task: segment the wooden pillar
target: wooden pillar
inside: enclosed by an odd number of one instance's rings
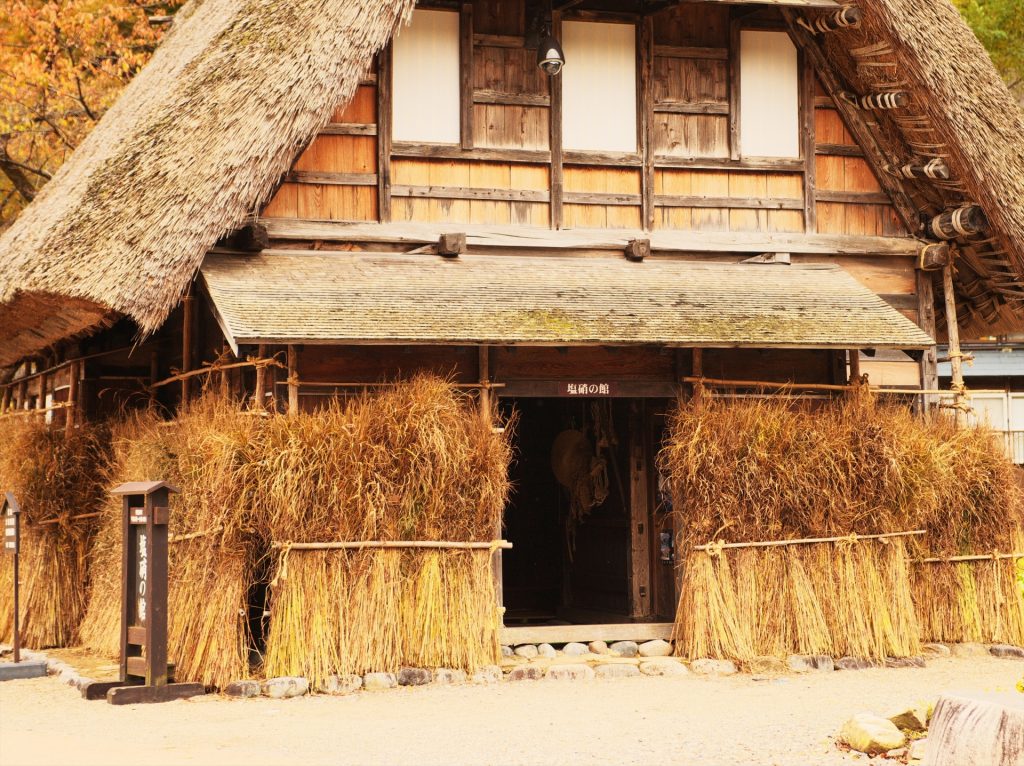
[[[377,78],[377,137],[378,217],[380,222],[385,223],[391,221],[391,186],[390,167],[392,143],[392,47],[389,43],[378,55]]]
[[[471,2],[464,1],[461,6],[460,13],[460,141],[462,150],[470,150],[474,147],[473,130],[473,114],[474,110],[473,95],[473,63],[474,51],[473,6]]]
[[[255,371],[255,388],[253,396],[253,405],[260,410],[265,409],[266,405],[266,387],[267,367],[261,364],[257,364]],[[258,345],[258,357],[261,361],[266,358],[267,348],[265,344]]]
[[[562,98],[562,76],[549,77],[550,100],[549,117],[549,138],[551,162],[550,171],[550,220],[552,229],[561,229],[563,224],[563,208],[562,204],[564,187],[563,178],[563,158],[562,135],[563,121]],[[554,11],[551,18],[552,34],[561,40],[561,13]]]
[[[703,365],[703,349],[695,347],[692,351],[692,376],[700,378],[704,376]],[[703,406],[704,398],[704,388],[702,383],[693,383],[692,401],[695,408],[699,409]]]
[[[44,419],[46,419],[46,395],[49,382],[49,373],[43,373],[38,376],[38,388],[39,392],[36,404],[36,409],[43,412]]]
[[[651,560],[650,515],[648,497],[648,463],[644,440],[644,420],[643,401],[634,399],[630,404],[629,427],[630,495],[630,616],[636,619],[649,617],[651,613]]]
[[[299,410],[299,387],[298,364],[298,357],[297,346],[289,344],[287,348],[288,380],[287,379],[288,391],[288,412],[289,416],[294,416],[298,414]]]
[[[847,351],[849,370],[849,374],[848,383],[852,385],[861,383],[862,376],[860,362],[860,353],[859,349],[851,349]]]
[[[75,429],[77,417],[79,391],[80,361],[74,361],[69,366],[69,382],[65,423],[66,434],[70,436]]]
[[[17,407],[21,410],[28,409],[28,381],[23,379],[19,384],[18,389],[18,396]]]
[[[486,345],[481,345],[478,350],[479,392],[479,405],[482,417],[489,426],[494,426],[494,404],[490,388],[490,347]],[[492,553],[492,575],[495,589],[497,606],[500,614],[504,615],[503,586],[503,566],[502,551],[498,549]],[[503,511],[498,516],[495,523],[494,540],[502,539],[503,533]]]
[[[962,371],[962,355],[960,347],[953,279],[953,267],[952,263],[943,268],[943,282],[948,341],[948,355],[951,366],[951,390],[954,396],[954,405],[957,409],[957,420],[961,409],[965,405],[965,389]]]
[[[190,291],[184,298],[182,304],[183,316],[182,333],[182,358],[181,373],[190,372],[192,368],[192,351],[194,331],[194,299]],[[186,410],[191,396],[191,380],[186,378],[181,381],[182,386],[181,395],[181,408]]]
[[[640,146],[642,161],[641,207],[642,225],[647,232],[653,230],[655,224],[654,183],[655,171],[654,167],[653,92],[653,19],[648,15],[641,19],[637,29],[637,42],[640,64],[638,71],[638,102],[640,134]]]
[[[916,273],[917,292],[918,296],[919,326],[934,339],[936,335],[936,320],[934,300],[934,288],[931,273],[919,269]],[[937,353],[934,345],[924,351],[920,363],[920,380],[921,388],[925,390],[938,390]],[[927,414],[934,408],[936,401],[935,394],[923,394],[921,404],[923,412]]]
[[[800,109],[803,134],[802,138],[801,151],[804,167],[804,219],[805,233],[812,234],[817,231],[816,182],[816,116],[815,112],[816,78],[814,70],[810,65],[804,52],[801,49],[798,53],[798,70],[800,78]]]

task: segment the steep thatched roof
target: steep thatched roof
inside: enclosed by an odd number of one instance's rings
[[[335,107],[349,100],[375,52],[386,43],[414,0],[194,0],[180,12],[173,32],[107,115],[0,241],[0,366],[109,319],[113,312],[131,317],[144,332],[156,329],[181,297],[210,246],[256,210],[306,143],[326,124]],[[859,0],[865,15],[864,29],[825,36],[831,60],[850,86],[864,85],[884,69],[862,67],[850,49],[886,42],[893,56],[893,76],[914,91],[916,105],[928,119],[963,187],[943,191],[944,199],[911,194],[926,213],[965,200],[982,204],[996,236],[967,254],[958,286],[978,309],[979,323],[1006,330],[1017,318],[1024,325],[1024,309],[1014,296],[1024,277],[1024,119],[976,39],[947,0]],[[884,115],[878,119],[893,155],[906,154],[906,131]]]
[[[180,11],[175,26],[153,57],[53,179],[0,240],[0,365],[97,323],[110,309],[133,318],[144,332],[158,328],[184,292],[210,245],[245,219],[269,193],[300,150],[329,119],[338,102],[348,102],[374,55],[390,38],[400,19],[411,9],[414,0],[194,0]],[[46,294],[78,299],[67,304],[43,299]],[[33,331],[19,334],[16,317]],[[50,314],[63,315],[55,325],[48,323]]]

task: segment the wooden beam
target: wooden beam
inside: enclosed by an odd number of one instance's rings
[[[814,152],[815,155],[829,156],[854,157],[864,157],[864,151],[858,146],[854,146],[842,144],[822,143],[815,145]],[[812,121],[813,119],[813,109],[812,111]]]
[[[266,228],[258,222],[248,222],[219,240],[217,246],[244,252],[258,252],[268,247],[269,241]]]
[[[266,409],[266,394],[267,386],[266,384],[267,370],[266,366],[261,365],[256,367],[255,376],[254,405],[256,409],[261,410]],[[267,348],[266,344],[259,344],[258,349],[258,356],[262,359],[266,358]]]
[[[744,158],[740,159],[720,158],[700,158],[659,155],[655,157],[655,168],[673,168],[700,169],[736,171],[751,171],[760,172],[769,171],[802,173],[805,168],[804,159],[784,158]]]
[[[951,248],[947,242],[929,244],[922,247],[920,252],[917,267],[923,271],[937,271],[948,265],[951,261],[952,255]]]
[[[848,382],[853,385],[861,382],[860,350],[856,349],[851,349],[847,351],[847,359],[849,367],[849,371]]]
[[[519,202],[548,202],[550,193],[542,190],[494,189],[463,187],[426,186],[394,185],[391,190],[392,197],[432,198],[440,199],[483,200],[512,201]]]
[[[299,171],[293,170],[286,173],[285,180],[290,183],[349,186],[377,186],[379,181],[377,174],[369,173],[349,173],[322,171]]]
[[[438,240],[437,247],[438,254],[447,257],[455,257],[467,251],[466,236],[462,231],[457,233],[446,233],[441,235]]]
[[[948,352],[951,368],[951,389],[954,395],[954,405],[959,408],[965,405],[965,388],[962,370],[962,354],[960,346],[955,293],[953,281],[953,271],[954,267],[952,262],[943,269],[943,288],[948,341]]]
[[[604,641],[609,642],[628,640],[639,642],[655,639],[671,640],[674,623],[640,623],[624,622],[622,623],[586,625],[561,625],[510,627],[504,627],[500,634],[500,643],[508,645],[550,643],[559,644],[574,642]]]
[[[654,152],[653,87],[653,20],[649,17],[644,17],[637,25],[637,50],[639,58],[639,64],[637,76],[638,86],[638,114],[640,152],[643,162],[641,177],[641,219],[643,228],[649,231],[653,229],[655,224],[654,184]]]
[[[812,27],[819,33],[828,33],[839,30],[858,27],[863,19],[862,11],[855,5],[845,5],[839,10],[832,13],[823,14],[813,18],[804,18],[802,22]]]
[[[71,406],[66,410],[65,421],[65,427],[66,435],[70,436],[73,432],[76,426],[79,395],[79,386],[81,370],[81,362],[73,362],[68,370],[69,380],[67,403]]]
[[[299,411],[299,386],[298,363],[298,354],[297,347],[293,344],[287,345],[287,355],[288,377],[287,383],[288,389],[288,415],[293,416],[297,415]]]
[[[659,206],[672,207],[717,208],[746,209],[781,210],[804,210],[804,200],[800,198],[711,197],[692,195],[655,195],[655,204]]]
[[[372,136],[376,136],[378,132],[377,124],[351,123],[329,123],[319,131],[320,135]]]
[[[740,20],[731,16],[729,30],[728,87],[729,110],[728,117],[729,157],[733,160],[739,160],[741,156],[741,140],[739,127],[740,113],[740,80],[739,69],[740,47]]]
[[[833,70],[828,58],[813,35],[796,22],[795,12],[784,7],[781,11],[786,21],[790,35],[798,47],[805,53],[807,60],[816,71],[824,89],[832,98],[833,103],[853,137],[865,152],[867,161],[880,186],[890,194],[892,203],[897,213],[909,232],[916,233],[922,230],[918,209],[897,179],[885,170],[892,163],[860,111],[842,99],[840,95],[844,89]]]
[[[391,157],[406,157],[419,160],[436,158],[447,159],[490,161],[535,163],[549,163],[551,159],[551,152],[539,150],[475,148],[464,151],[460,146],[452,145],[423,144],[412,142],[395,142],[391,147]]]
[[[550,185],[550,221],[552,230],[560,230],[563,225],[563,198],[564,188],[562,135],[563,129],[562,77],[548,77],[551,101],[549,112]],[[552,32],[557,38],[561,39],[561,15],[559,11],[553,11],[551,20]]]
[[[474,89],[472,93],[472,102],[476,104],[487,104],[550,107],[550,96],[546,94],[514,93],[489,89]]]
[[[478,358],[479,404],[481,415],[487,423],[493,426],[494,420],[494,402],[491,393],[490,347],[482,344],[478,349]],[[503,599],[503,564],[502,553],[501,549],[496,549],[492,555],[491,565],[497,604],[500,613],[504,612]],[[503,511],[499,511],[495,522],[494,539],[499,540],[503,538]]]
[[[377,58],[377,175],[378,197],[378,217],[380,222],[386,223],[392,219],[391,201],[391,178],[390,173],[392,150],[392,47],[389,43],[380,53]]]
[[[945,211],[931,219],[928,228],[929,232],[937,238],[944,240],[953,240],[963,237],[975,236],[984,232],[987,228],[987,220],[981,207],[976,205],[967,205],[954,209]]]
[[[691,369],[692,387],[691,400],[695,409],[698,410],[703,406],[704,392],[704,386],[702,380],[704,376],[703,365],[703,349],[699,348],[693,348],[692,353]]]
[[[936,321],[933,280],[931,274],[925,271],[918,270],[916,274],[916,282],[918,305],[918,325],[934,339],[936,336]],[[922,389],[927,390],[937,389],[939,385],[936,348],[932,347],[924,350],[920,362],[920,384]],[[922,395],[922,405],[925,412],[930,412],[935,403],[935,397],[930,395]]]
[[[473,8],[472,2],[463,2],[460,11],[460,59],[459,63],[460,73],[460,144],[463,150],[473,149],[474,109],[473,70],[474,59]]]
[[[699,47],[687,46],[653,45],[653,53],[654,57],[718,60],[727,61],[729,56],[729,49],[722,47]]]
[[[822,189],[816,191],[816,198],[818,202],[849,204],[886,205],[891,205],[891,198],[885,192],[865,192],[828,190]]]
[[[650,240],[645,238],[630,240],[624,251],[625,258],[629,261],[634,262],[642,262],[646,257],[650,255]]]
[[[633,400],[630,404],[629,416],[630,496],[630,616],[635,619],[649,617],[652,613],[651,604],[650,517],[648,501],[648,462],[643,436],[644,406],[642,401]]]
[[[714,101],[698,102],[666,101],[659,101],[653,104],[653,113],[663,113],[697,115],[726,115],[730,113],[730,107],[728,103]]]
[[[800,78],[800,110],[802,129],[801,158],[804,164],[804,227],[806,232],[813,232],[817,230],[816,146],[816,124],[814,102],[814,96],[816,89],[816,80],[813,68],[809,65],[806,54],[799,50],[798,63]]]

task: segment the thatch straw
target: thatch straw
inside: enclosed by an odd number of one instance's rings
[[[682,402],[671,420],[669,437],[659,459],[672,482],[681,533],[680,550],[692,552],[687,555],[676,629],[682,651],[692,656],[725,656],[744,659],[752,655],[791,652],[878,657],[916,654],[921,636],[911,589],[910,565],[907,548],[947,554],[1011,548],[1013,531],[1024,524],[1024,504],[1014,485],[1013,467],[989,431],[957,428],[944,417],[925,422],[899,406],[878,404],[865,390],[852,397],[818,407],[777,400],[706,401],[700,409]],[[935,621],[965,625],[985,619],[1004,630],[1016,623],[1007,576],[984,579],[988,592],[937,582],[930,595],[917,588],[917,599],[944,598],[924,620],[924,638],[934,638]],[[823,543],[772,549],[746,548],[693,552],[693,546],[711,541],[744,542],[896,532],[924,528],[927,536],[871,541]],[[950,595],[971,604],[952,615]],[[764,615],[765,603],[779,605],[784,614]],[[987,598],[1001,607],[994,611],[981,603]]]
[[[88,579],[86,554],[96,520],[71,518],[94,510],[99,505],[102,489],[96,477],[106,458],[101,431],[91,427],[80,427],[67,437],[62,429],[50,427],[40,418],[5,418],[0,421],[0,491],[13,491],[21,506],[21,575],[20,618],[21,640],[25,646],[39,648],[67,646],[73,641],[85,608]],[[11,557],[3,554],[0,558],[0,639],[10,641],[12,634],[13,603],[12,599],[13,569]],[[39,522],[55,518],[59,522],[40,526]]]
[[[497,435],[469,397],[438,378],[420,377],[407,384],[333,403],[317,413],[267,420],[259,441],[250,443],[246,482],[261,489],[254,499],[274,541],[448,540],[493,541],[508,492],[509,432]],[[303,674],[318,684],[330,673],[397,669],[402,664],[472,668],[496,661],[500,623],[491,574],[491,551],[413,549],[302,551],[284,549],[280,556],[272,596],[265,669],[268,675]]]
[[[243,485],[237,480],[244,448],[255,432],[257,420],[231,404],[208,395],[197,401],[173,424],[164,423],[153,413],[136,414],[114,428],[114,458],[106,482],[111,487],[128,480],[167,480],[181,487],[182,495],[171,497],[170,532],[185,536],[209,530],[217,530],[169,545],[169,659],[177,664],[177,678],[218,686],[248,675],[250,643],[247,616],[249,592],[263,546],[253,529]],[[112,656],[117,654],[120,617],[121,500],[111,496],[104,507],[104,517],[90,559],[95,582],[81,633],[83,645]]]

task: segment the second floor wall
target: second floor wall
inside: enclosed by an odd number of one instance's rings
[[[550,31],[563,43],[567,63],[559,76],[549,77],[538,68],[528,33],[547,21],[539,5],[527,0],[479,0],[452,8],[421,8],[368,74],[352,100],[305,150],[264,211],[264,216],[346,221],[412,221],[589,228],[670,229],[881,235],[906,234],[864,156],[791,40],[776,11],[720,4],[682,4],[653,15],[577,10],[553,15]]]

